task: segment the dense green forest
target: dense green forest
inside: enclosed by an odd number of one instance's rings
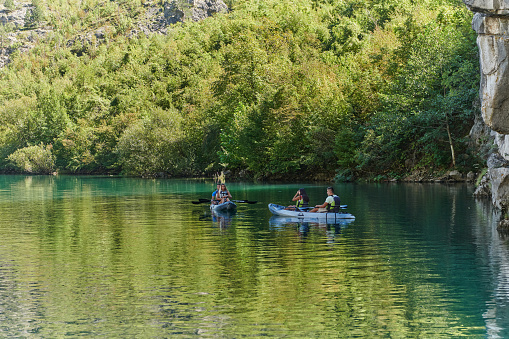
[[[145,34],[136,29],[147,7],[163,4],[140,0],[39,1],[34,5],[40,15],[23,28],[26,34],[44,24],[52,29],[28,51],[15,51],[8,65],[0,70],[0,170],[5,172],[115,174],[149,177],[156,176],[203,176],[226,170],[234,175],[252,178],[288,179],[335,178],[339,180],[400,178],[413,171],[471,170],[480,163],[478,153],[468,147],[468,133],[473,123],[479,83],[479,71],[475,32],[470,27],[472,15],[460,0],[225,0],[231,11],[200,21],[174,24],[165,34]],[[104,32],[104,39],[83,39],[86,33],[100,29]]]

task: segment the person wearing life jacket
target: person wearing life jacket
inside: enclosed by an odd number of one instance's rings
[[[303,207],[307,207],[309,203],[309,198],[304,188],[300,188],[296,193],[292,199],[292,201],[296,201],[296,205],[291,205],[285,208],[287,210],[298,210],[298,209]]]
[[[336,195],[335,195],[333,187],[328,187],[327,189],[327,193],[328,197],[322,205],[317,205],[311,210],[308,212],[313,212],[324,213],[329,212],[338,213],[340,209],[340,198]]]
[[[219,193],[221,189],[221,184],[219,183],[217,183],[216,189],[212,194],[211,204],[216,205],[218,204],[220,199],[219,194]]]
[[[220,203],[223,203],[230,200],[232,197],[225,184],[223,183],[222,182],[219,193]]]

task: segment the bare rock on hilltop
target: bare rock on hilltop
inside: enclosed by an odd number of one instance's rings
[[[219,0],[195,0],[191,18],[194,21],[199,21],[214,15],[218,13],[224,13],[228,11],[228,7],[223,1]]]
[[[146,2],[144,16],[136,18],[137,22],[123,33],[130,38],[143,34],[147,35],[154,34],[168,34],[171,25],[181,22],[202,20],[219,13],[228,13],[228,8],[223,0],[167,0],[163,3],[156,1]],[[0,69],[8,64],[10,55],[16,50],[24,52],[32,48],[40,38],[52,30],[52,27],[46,27],[42,25],[38,28],[33,30],[24,30],[26,13],[31,8],[31,3],[27,1],[15,1],[16,9],[12,10],[5,9],[0,1],[0,26],[5,27],[0,42]],[[110,22],[105,25],[94,28],[70,39],[66,42],[66,46],[74,48],[77,54],[81,53],[89,45],[93,44],[98,45],[104,42],[109,32],[118,32],[118,27],[113,27]]]
[[[224,13],[228,11],[227,5],[221,0],[183,0],[185,1],[172,0],[164,3],[164,17],[167,23],[172,24],[179,22],[182,22],[190,20],[195,21],[199,21],[205,19],[218,13]]]

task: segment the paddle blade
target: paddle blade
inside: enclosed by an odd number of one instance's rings
[[[258,202],[257,201],[241,200],[232,200],[233,202],[242,203],[254,204]]]

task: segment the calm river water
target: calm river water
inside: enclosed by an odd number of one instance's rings
[[[298,188],[306,187],[313,205],[324,202],[327,184],[269,184],[233,183],[228,186],[235,199],[257,200],[257,204],[238,204],[238,212],[231,216],[212,216],[206,204],[192,204],[191,201],[209,197],[213,189],[212,182],[192,180],[151,180],[101,177],[50,177],[0,176],[0,336],[46,338],[69,337],[139,338],[196,337],[284,337],[293,338],[334,337],[448,338],[452,337],[509,338],[509,242],[496,231],[496,215],[487,202],[472,199],[473,187],[465,185],[425,184],[336,184],[335,189],[356,219],[352,222],[335,225],[287,221],[271,217],[267,207],[268,202],[288,204]]]

